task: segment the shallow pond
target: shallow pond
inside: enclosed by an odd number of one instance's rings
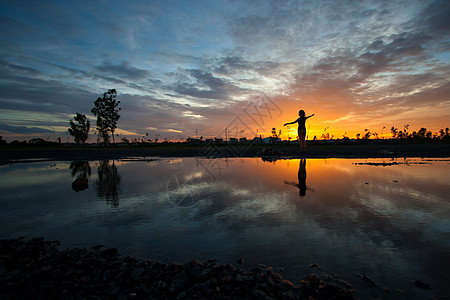
[[[0,238],[32,237],[43,236],[49,240],[60,239],[63,247],[103,245],[118,248],[122,254],[169,261],[217,258],[219,263],[236,263],[236,259],[243,259],[242,268],[249,269],[261,263],[271,266],[284,277],[296,283],[306,274],[337,274],[356,288],[360,297],[405,298],[427,299],[433,295],[450,296],[446,285],[450,280],[450,187],[448,159],[321,159],[264,161],[259,158],[208,159],[185,158],[167,159],[148,158],[116,161],[18,163],[0,167]],[[410,282],[420,280],[432,286],[431,290],[420,289]],[[377,283],[378,287],[370,287],[357,274],[364,274]]]

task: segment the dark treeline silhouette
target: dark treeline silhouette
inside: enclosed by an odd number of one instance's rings
[[[404,127],[403,131],[398,129],[393,126],[391,129],[392,137],[395,139],[449,139],[450,137],[449,128],[442,129],[441,128],[439,132],[432,133],[434,132],[429,131],[425,128],[423,127],[418,131],[408,132],[409,126],[410,125],[404,125]]]
[[[41,138],[33,138],[29,140],[18,141],[20,140],[14,140],[10,142],[9,143],[4,140],[0,139],[0,146],[56,146],[61,144],[61,141],[59,137],[56,141],[51,141],[45,140]]]
[[[434,142],[444,141],[446,142],[450,141],[450,131],[448,127],[435,132],[430,131],[423,127],[420,130],[409,132],[409,125],[404,125],[403,131],[393,126],[391,128],[391,137],[386,139],[383,135],[383,131],[379,134],[366,129],[361,133],[356,133],[356,139],[350,139],[346,133],[340,138],[336,138],[328,132],[322,134],[321,141],[315,137],[307,143],[318,143],[332,141],[363,143],[367,141],[383,141],[383,143],[396,142],[408,143],[433,141]],[[291,141],[292,136],[282,136],[287,140],[281,140],[282,131],[277,132],[275,128],[272,128],[272,134],[268,137],[263,139],[260,135],[250,139],[243,137],[238,138],[230,137],[226,140],[217,137],[205,138],[201,135],[198,139],[189,137],[183,141],[171,141],[168,136],[159,140],[159,134],[155,135],[155,138],[151,139],[148,132],[143,136],[130,139],[123,137],[119,145],[151,145],[155,144],[162,145],[182,144],[197,145],[203,145],[212,144],[216,145],[233,144],[263,144],[267,143],[278,144],[283,144],[298,143],[298,141]],[[42,138],[33,138],[27,141],[14,140],[9,143],[0,136],[0,146],[56,146],[62,144],[60,137],[54,141],[50,141],[48,136],[46,140]],[[82,138],[78,141],[82,144]],[[326,127],[325,131],[329,130]]]

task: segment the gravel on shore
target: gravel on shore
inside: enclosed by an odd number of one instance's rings
[[[184,263],[163,263],[158,261],[123,256],[114,248],[104,248],[101,244],[90,248],[77,248],[62,250],[58,241],[47,241],[43,238],[19,239],[0,240],[0,299],[7,299],[212,299],[355,299],[355,291],[350,284],[336,277],[323,278],[313,274],[306,276],[297,284],[285,280],[270,267],[260,264],[249,272],[229,264],[219,266],[213,258],[202,262],[195,259]]]

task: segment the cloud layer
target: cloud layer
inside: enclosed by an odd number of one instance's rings
[[[119,1],[106,5],[84,1],[68,4],[49,1],[39,3],[0,1],[0,134],[9,139],[34,136],[44,133],[53,137],[66,136],[69,119],[77,112],[89,114],[94,100],[109,88],[117,88],[122,107],[118,132],[137,137],[147,134],[175,139],[196,135],[211,136],[219,135],[261,93],[267,94],[283,113],[272,118],[263,126],[248,124],[247,136],[257,131],[267,135],[272,127],[280,128],[284,122],[295,120],[298,108],[317,115],[310,121],[312,135],[320,135],[326,126],[338,136],[344,132],[355,133],[369,127],[373,131],[380,131],[382,127],[410,125],[413,131],[424,126],[434,131],[449,126],[450,108],[449,60],[450,4],[446,1],[368,1],[364,2],[290,1],[253,1],[211,2],[207,1],[189,4],[182,2],[135,2],[125,6]]]

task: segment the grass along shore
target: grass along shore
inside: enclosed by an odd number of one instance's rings
[[[18,162],[22,160],[37,160],[41,159],[61,161],[82,160],[96,160],[119,159],[142,157],[208,157],[212,158],[221,157],[266,157],[289,158],[392,158],[415,157],[443,158],[450,157],[450,144],[447,140],[430,143],[401,143],[397,141],[381,140],[361,143],[317,142],[308,142],[306,153],[301,153],[298,144],[224,144],[220,145],[173,143],[126,145],[127,146],[112,145],[107,147],[87,145],[83,146],[69,145],[34,146],[0,146],[0,164],[8,164]]]

